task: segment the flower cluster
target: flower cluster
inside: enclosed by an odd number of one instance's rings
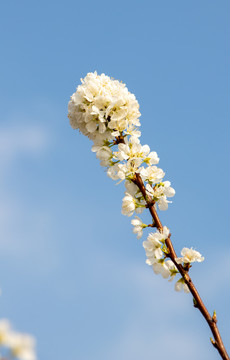
[[[99,75],[95,72],[89,74],[82,80],[82,84],[77,87],[77,90],[71,97],[68,108],[68,116],[72,127],[79,130],[93,141],[92,151],[96,153],[96,157],[101,161],[101,165],[107,167],[107,175],[114,180],[119,181],[126,180],[130,182],[134,178],[135,173],[139,173],[143,180],[147,182],[149,195],[158,206],[160,210],[166,210],[169,202],[166,198],[174,196],[175,192],[170,186],[170,182],[163,180],[165,174],[164,171],[156,166],[159,161],[159,157],[155,151],[151,151],[148,145],[141,145],[139,138],[142,133],[137,129],[140,125],[139,116],[140,118],[139,105],[134,95],[130,93],[124,84],[105,75]],[[136,193],[138,192],[131,192],[127,191],[123,200],[122,213],[131,216],[135,210],[138,214],[145,204],[143,197]]]
[[[158,231],[158,230],[154,233],[149,233],[147,240],[143,242],[143,246],[145,250],[147,258],[146,263],[151,266],[152,266],[153,270],[156,274],[161,274],[165,278],[170,278],[171,281],[178,272],[174,264],[171,260],[165,260],[167,256],[167,248],[165,242],[169,235],[169,230],[165,225],[162,231]]]
[[[146,263],[151,266],[156,274],[161,274],[163,278],[167,278],[171,281],[179,272],[176,267],[172,260],[166,260],[167,258],[168,250],[165,241],[169,236],[170,231],[165,225],[162,231],[157,230],[155,233],[150,233],[147,238],[147,240],[143,242],[143,246],[145,250],[147,258]],[[191,262],[202,262],[204,259],[199,252],[192,249],[183,248],[181,252],[182,257],[176,259],[177,264],[183,264],[185,267],[189,265],[190,266]],[[183,278],[180,278],[175,284],[175,290],[179,291],[183,290],[188,293],[189,289]]]
[[[101,166],[107,167],[107,175],[112,179],[119,182],[125,180],[126,191],[122,203],[122,214],[129,216],[142,213],[150,204],[160,210],[166,210],[170,201],[168,199],[176,194],[169,181],[164,181],[165,172],[157,166],[159,162],[159,157],[155,151],[151,151],[149,146],[140,144],[141,133],[139,129],[140,121],[139,105],[134,95],[130,93],[124,84],[103,74],[99,75],[95,72],[89,74],[81,80],[82,84],[78,86],[76,91],[71,97],[68,108],[68,115],[72,128],[77,129],[93,141],[92,150],[100,161]],[[203,260],[200,254],[194,250],[183,248],[182,257],[173,262],[168,255],[166,240],[169,236],[169,229],[165,227],[147,235],[147,240],[143,242],[147,258],[147,264],[151,265],[154,272],[172,280],[178,272],[176,264],[187,266],[190,262]],[[137,234],[138,240],[142,237],[144,229],[150,226],[154,228],[154,224],[147,225],[137,216],[130,221],[134,227],[133,232]],[[188,291],[183,278],[176,282],[175,289]],[[144,186],[144,193],[136,183],[137,174]]]
[[[10,324],[8,320],[2,319],[4,320],[0,320],[0,345],[4,352],[4,358],[16,359],[21,360],[36,360],[35,349],[35,342],[34,338],[30,335],[16,332],[12,329]]]
[[[103,74],[99,76],[95,71],[94,73],[90,73],[82,80],[82,85],[79,85],[76,92],[72,96],[68,107],[70,123],[74,129],[78,129],[85,135],[95,141],[100,143],[104,140],[108,140],[120,135],[124,131],[128,132],[134,130],[132,128],[140,125],[139,120],[140,114],[139,109],[139,105],[134,95],[130,93],[124,84]]]

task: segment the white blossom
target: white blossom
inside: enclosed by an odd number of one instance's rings
[[[174,196],[175,195],[175,191],[171,186],[170,188],[171,183],[168,181],[164,181],[166,182],[161,182],[155,185],[154,188],[149,184],[146,185],[146,191],[148,195],[153,197],[153,199],[157,204],[160,210],[167,210],[169,201],[167,200],[167,196],[170,197]]]
[[[175,290],[179,292],[180,291],[184,291],[185,293],[189,293],[190,291],[188,287],[183,278],[179,279],[175,284]]]
[[[114,180],[121,180],[121,181],[125,179],[126,177],[127,172],[128,174],[128,169],[127,164],[115,164],[109,168],[107,172],[107,175]]]
[[[101,160],[101,163],[99,163],[103,166],[109,166],[110,162],[111,157],[112,159],[112,153],[113,155],[111,148],[107,146],[99,146],[95,145],[92,147],[92,151],[95,152],[96,152],[96,157]]]
[[[131,181],[125,181],[125,186],[127,191],[130,195],[135,196],[139,191],[140,193],[138,186]]]
[[[130,180],[134,178],[135,174],[135,173],[139,171],[138,166],[139,166],[138,162],[134,162],[131,160],[129,160],[125,163],[116,163],[109,168],[106,174],[114,180],[122,180],[126,179]]]
[[[125,197],[123,198],[122,207],[122,213],[123,215],[132,216],[134,212],[136,206],[136,202],[135,200],[130,194],[126,193]]]
[[[180,264],[185,263],[198,262],[202,262],[204,259],[201,254],[197,251],[191,248],[183,248],[181,252],[182,257],[176,259],[177,263]]]
[[[97,133],[103,134],[107,131],[114,134],[113,136],[117,136],[130,126],[134,129],[135,127],[140,126],[139,118],[140,116],[139,105],[134,95],[130,93],[124,84],[116,80],[114,80],[104,74],[99,75],[95,72],[93,73],[88,73],[84,79],[81,79],[82,84],[78,86],[76,92],[71,97],[68,107],[68,115],[72,128],[81,130],[80,131],[94,141]]]
[[[164,250],[163,252],[162,247],[164,245],[164,241],[168,238],[169,234],[169,229],[165,226],[164,226],[162,231],[161,232],[157,230],[155,233],[151,233],[148,235],[147,240],[143,242],[143,246],[145,249],[146,254],[147,258],[146,262],[148,265],[152,265],[158,260],[162,258],[164,254]]]
[[[151,151],[148,155],[147,157],[146,155],[145,161],[147,165],[154,165],[159,163],[159,158],[156,152],[154,150],[152,153]]]
[[[160,261],[154,262],[152,268],[153,266],[153,272],[154,270],[155,274],[161,274],[163,278],[167,279],[168,278],[172,276],[174,277],[175,276],[174,273],[176,271],[175,266],[171,260],[167,260],[165,261]]]
[[[36,360],[35,347],[35,340],[31,335],[19,333],[20,332],[15,332],[11,327],[11,325],[9,321],[4,319],[0,321],[0,345],[1,345],[8,349],[14,358],[16,358],[20,360]]]
[[[33,337],[29,335],[26,334],[12,333],[9,338],[9,340],[8,345],[14,357],[21,360],[36,360],[36,357],[34,349],[35,345],[35,341]]]
[[[157,201],[157,203],[159,210],[164,211],[168,209],[168,203],[171,203],[171,201],[168,201],[165,195],[161,196]]]
[[[178,271],[175,265],[172,260],[167,260],[167,265],[169,269],[171,274],[170,273],[170,277],[169,281],[172,281],[175,277],[178,272]]]
[[[152,183],[156,183],[161,182],[165,174],[163,170],[155,166],[148,166],[147,168],[143,168],[140,172],[141,175],[144,181],[148,181]]]
[[[136,218],[131,220],[131,224],[134,226],[133,231],[133,233],[137,234],[137,239],[140,239],[142,237],[143,233],[143,227],[144,229],[147,225],[143,223],[141,219],[137,216],[134,217]]]
[[[120,143],[118,146],[118,150],[120,151],[114,153],[115,157],[115,159],[117,159],[121,161],[131,159],[133,160],[134,159],[140,158],[140,160],[143,160],[149,152],[150,149],[149,149],[148,145],[144,145],[143,147],[140,143],[133,143],[131,142],[127,144]],[[131,139],[133,138],[138,140],[139,139],[135,137],[131,137]]]
[[[140,129],[139,131],[134,125],[129,125],[128,123],[128,127],[124,130],[124,134],[127,135],[138,137],[142,136],[141,135]]]
[[[161,198],[159,197],[166,195],[164,196],[172,197],[175,195],[175,191],[171,186],[170,188],[171,183],[168,181],[164,181],[166,182],[161,182],[155,185],[154,190],[148,183],[146,186],[147,191],[149,195],[151,195],[156,198]]]

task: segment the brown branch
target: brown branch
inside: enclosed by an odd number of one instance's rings
[[[166,255],[171,259],[187,285],[194,299],[194,307],[198,308],[208,324],[210,328],[215,340],[211,339],[212,344],[218,351],[223,360],[230,360],[222,340],[216,323],[217,323],[216,313],[214,311],[213,317],[211,317],[200,296],[188,273],[188,269],[184,268],[181,264],[176,263],[177,256],[171,241],[170,235],[165,242],[169,253]],[[154,225],[159,231],[162,231],[163,227],[151,198],[150,198],[146,192],[146,189],[140,174],[136,173],[134,178],[132,181],[137,185],[143,196],[146,202],[148,208],[152,216]]]

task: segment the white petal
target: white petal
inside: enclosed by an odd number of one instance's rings
[[[97,129],[97,125],[95,121],[91,121],[86,124],[86,129],[91,133],[92,133]]]

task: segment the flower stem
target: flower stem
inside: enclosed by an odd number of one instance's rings
[[[189,275],[187,270],[180,264],[176,263],[177,256],[171,241],[170,235],[165,241],[168,251],[168,256],[173,262],[177,269],[180,273],[188,287],[194,299],[194,307],[198,308],[201,313],[205,319],[214,337],[214,341],[211,337],[211,341],[213,345],[218,351],[223,360],[230,360],[230,359],[224,346],[219,330],[217,326],[217,322],[216,313],[212,316],[210,314],[204,304],[196,288]],[[140,174],[136,173],[132,181],[137,185],[143,196],[146,202],[150,212],[153,219],[154,226],[160,231],[162,231],[163,227],[160,220],[156,210],[154,204],[151,199],[146,192],[145,186],[141,177]]]

